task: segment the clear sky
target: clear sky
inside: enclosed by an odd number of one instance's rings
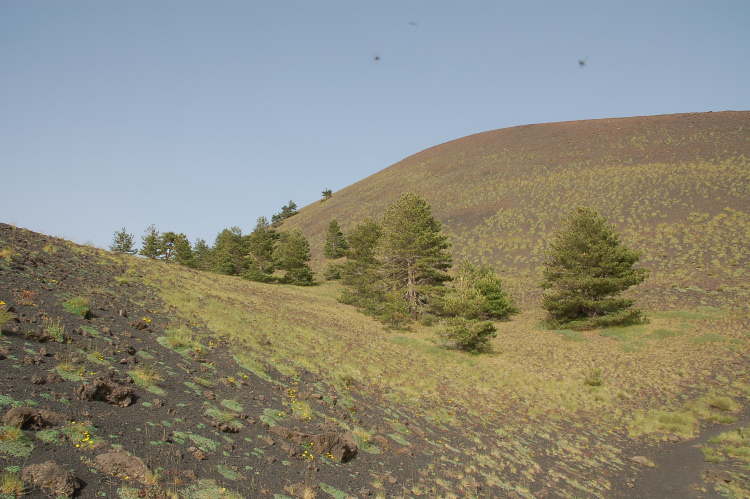
[[[251,232],[257,217],[275,214],[291,199],[300,207],[317,201],[326,187],[337,191],[423,149],[474,133],[533,123],[705,111],[750,110],[750,1],[482,1],[404,0],[132,1],[2,0],[0,12],[0,222],[107,248],[115,232],[124,226],[138,241],[148,225],[212,242],[221,229],[236,226]]]

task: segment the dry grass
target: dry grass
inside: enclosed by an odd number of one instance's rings
[[[726,314],[693,320],[701,326],[694,330],[679,329],[684,317],[654,316],[650,324],[600,335],[596,332],[578,333],[576,337],[540,329],[540,313],[528,310],[510,322],[498,323],[498,337],[492,342],[496,355],[474,356],[438,349],[432,341],[435,330],[415,324],[411,332],[395,334],[351,308],[335,301],[340,288],[331,282],[313,289],[266,285],[145,261],[150,283],[157,287],[168,304],[177,307],[187,318],[204,322],[219,335],[228,339],[240,355],[261,365],[265,362],[292,376],[299,367],[321,373],[344,393],[352,383],[379,388],[389,400],[410,405],[440,422],[453,422],[452,405],[458,404],[472,413],[502,420],[511,412],[520,411],[528,417],[571,418],[587,417],[607,430],[632,426],[634,434],[663,430],[668,421],[659,424],[643,423],[662,416],[644,409],[669,412],[684,411],[677,394],[686,393],[696,400],[712,391],[716,381],[735,375],[725,362],[749,348],[736,320]],[[722,392],[713,395],[719,405],[725,396],[738,399],[749,392],[745,383],[721,384]],[[690,341],[710,331],[721,331],[733,341],[697,344]],[[592,373],[584,366],[606,366],[606,372],[585,381]],[[690,422],[677,429],[690,436]],[[673,336],[655,332],[665,330],[681,332]],[[696,416],[692,417],[709,417],[710,411]],[[189,279],[191,286],[181,285]]]
[[[20,478],[17,473],[6,472],[2,474],[0,489],[4,495],[12,497],[18,497],[24,495],[26,487],[24,482]]]

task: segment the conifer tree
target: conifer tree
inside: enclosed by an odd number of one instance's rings
[[[195,267],[195,263],[193,251],[190,241],[184,233],[180,233],[175,235],[173,242],[173,261],[175,263],[193,268]]]
[[[165,262],[169,263],[175,251],[175,247],[177,236],[174,232],[169,231],[160,235],[158,242],[160,250],[160,256]]]
[[[273,282],[273,273],[275,269],[274,252],[274,244],[278,237],[275,231],[270,227],[267,218],[262,216],[257,219],[255,228],[247,240],[247,250],[246,263],[247,269],[243,275],[244,278],[254,281],[261,282]]]
[[[156,229],[154,223],[146,229],[142,238],[142,247],[139,254],[148,258],[155,259],[159,258],[161,255],[160,233]]]
[[[349,245],[344,236],[337,221],[333,218],[329,224],[324,245],[324,256],[328,259],[337,259],[343,257]]]
[[[644,281],[647,275],[647,269],[632,267],[640,260],[641,252],[630,249],[621,243],[619,235],[595,210],[579,207],[571,213],[549,248],[541,285],[544,290],[542,305],[549,313],[548,322],[554,326],[563,325],[580,328],[635,323],[643,320],[643,312],[632,307],[635,301],[618,296],[625,290]]]
[[[280,282],[300,285],[314,285],[314,274],[308,263],[311,259],[310,246],[308,241],[299,229],[291,231],[285,231],[281,233],[278,246],[275,253],[278,268],[285,271],[285,275]]]
[[[207,245],[206,239],[197,238],[193,246],[194,268],[206,271],[211,270],[213,266],[213,252],[211,247]]]
[[[381,225],[382,233],[375,254],[380,263],[379,276],[387,292],[393,293],[405,303],[409,314],[415,319],[427,304],[431,296],[439,293],[443,283],[451,278],[446,272],[452,265],[448,238],[442,232],[442,224],[433,218],[429,204],[417,194],[409,193],[402,197],[385,212]]]
[[[474,266],[467,258],[459,264],[453,286],[453,291],[447,296],[443,305],[443,312],[448,315],[459,316],[469,319],[504,319],[517,311],[510,296],[502,288],[502,280],[490,265]]]
[[[213,247],[214,259],[213,271],[217,273],[228,275],[239,275],[243,273],[245,268],[245,257],[247,253],[246,242],[239,227],[234,226],[230,229],[223,229],[217,236]]]
[[[340,301],[360,307],[371,313],[376,313],[382,301],[377,290],[377,280],[376,271],[380,265],[375,256],[375,249],[382,234],[382,230],[379,224],[371,218],[367,217],[348,233],[347,238],[349,246],[346,252],[347,259],[341,266],[340,272],[342,283],[347,287],[343,292]]]
[[[113,241],[110,247],[110,251],[114,253],[125,254],[134,254],[138,251],[134,248],[133,235],[127,233],[126,229],[123,227],[121,231],[116,231],[114,235]]]
[[[283,206],[281,212],[272,216],[272,224],[277,225],[283,220],[297,214],[297,206],[295,202],[291,199],[287,205]]]

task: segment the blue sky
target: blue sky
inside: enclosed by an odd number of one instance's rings
[[[287,1],[129,1],[4,0],[0,5],[0,221],[105,248],[123,225],[138,240],[148,225],[206,239],[210,244],[221,229],[237,225],[249,233],[258,217],[276,214],[291,198],[301,207],[320,199],[322,189],[339,190],[421,150],[474,133],[533,123],[705,111],[750,110],[750,3],[746,1],[569,1]]]

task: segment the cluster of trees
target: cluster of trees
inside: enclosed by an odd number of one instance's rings
[[[277,214],[272,215],[271,224],[277,225],[284,220],[298,213],[296,204],[291,199],[287,205],[283,206],[281,212]]]
[[[389,325],[401,328],[410,321],[419,320],[424,323],[446,319],[448,326],[442,336],[445,344],[473,351],[485,349],[496,330],[490,319],[505,319],[516,311],[511,298],[502,288],[501,280],[490,266],[476,268],[467,259],[461,263],[455,285],[451,287],[445,285],[454,279],[448,272],[452,265],[449,240],[443,232],[441,223],[432,216],[429,204],[416,194],[408,193],[388,208],[380,222],[368,217],[361,222],[345,237],[334,219],[329,226],[324,253],[327,258],[334,259],[346,256],[344,260],[331,265],[325,275],[340,276],[345,288],[340,301],[354,305]]]
[[[460,263],[453,278],[447,272],[452,265],[447,237],[441,232],[441,224],[431,216],[429,204],[418,196],[408,193],[388,209],[380,222],[369,218],[362,221],[345,238],[335,220],[331,221],[326,239],[325,256],[332,259],[347,257],[342,262],[332,264],[326,273],[329,278],[340,277],[346,288],[340,301],[355,305],[386,323],[400,326],[411,320],[424,319],[427,323],[437,318],[449,325],[440,335],[445,342],[466,350],[477,351],[484,349],[496,331],[490,320],[502,320],[517,312],[512,299],[502,287],[502,281],[491,266],[476,266],[466,259]],[[580,329],[639,323],[645,320],[643,312],[633,306],[636,300],[620,296],[624,291],[644,281],[648,270],[634,267],[642,254],[623,245],[616,230],[595,211],[587,208],[577,208],[567,217],[548,250],[541,285],[544,291],[542,305],[548,314],[548,326]]]
[[[490,265],[476,266],[466,258],[459,264],[453,277],[449,272],[453,265],[448,238],[442,231],[442,224],[432,216],[429,204],[416,194],[408,193],[388,208],[380,221],[367,217],[345,235],[335,219],[330,221],[323,250],[325,258],[332,260],[325,273],[326,279],[340,279],[345,288],[339,301],[354,305],[390,326],[403,327],[415,319],[428,325],[437,321],[447,324],[439,335],[444,345],[476,352],[487,348],[496,331],[493,320],[505,320],[517,311],[511,296],[503,289],[501,279]],[[634,268],[642,253],[625,247],[614,228],[594,210],[578,207],[569,215],[549,247],[541,284],[543,291],[542,307],[548,312],[547,322],[551,327],[588,328],[638,323],[645,319],[642,311],[633,307],[634,299],[621,297],[622,292],[645,281],[647,269]],[[140,254],[147,257],[260,282],[278,282],[306,285],[314,285],[314,274],[310,266],[310,245],[300,230],[280,231],[264,217],[259,217],[253,232],[244,236],[239,228],[223,229],[211,247],[201,238],[192,246],[184,234],[171,232],[159,233],[153,225],[144,232]],[[111,248],[112,252],[134,254],[133,238],[124,228],[116,233]],[[278,222],[296,213],[296,206],[291,200],[274,219]]]
[[[270,283],[279,282],[300,285],[314,285],[314,274],[309,265],[311,257],[309,243],[300,230],[280,231],[275,230],[265,217],[260,217],[252,233],[243,236],[241,229],[237,227],[222,230],[217,236],[212,246],[208,245],[204,239],[198,239],[193,246],[184,234],[176,234],[172,232],[159,233],[153,225],[147,229],[142,237],[142,247],[139,254],[146,257],[184,265],[193,268],[228,275],[236,275],[254,281]],[[134,254],[133,238],[124,228],[115,234],[110,250],[117,253]]]

